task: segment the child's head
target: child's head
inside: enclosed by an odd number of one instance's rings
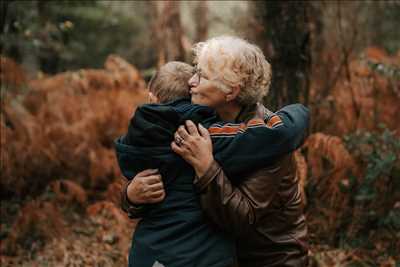
[[[180,98],[190,97],[189,88],[188,82],[193,74],[193,67],[188,64],[181,62],[173,61],[164,65],[154,74],[149,83],[149,88],[150,102],[155,103],[164,103],[176,100]]]

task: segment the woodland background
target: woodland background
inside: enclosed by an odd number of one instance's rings
[[[118,205],[122,177],[117,166],[112,141],[126,131],[129,120],[136,107],[146,101],[146,83],[157,67],[170,60],[191,61],[191,44],[220,34],[235,34],[261,46],[274,71],[271,94],[264,100],[271,110],[292,102],[301,102],[310,107],[312,114],[310,135],[303,147],[295,153],[307,205],[306,210],[311,242],[311,266],[400,266],[400,125],[398,117],[400,113],[400,1],[314,1],[310,2],[176,1],[147,2],[143,1],[1,1],[1,70],[0,74],[1,88],[0,126],[1,131],[0,228],[0,266],[126,266],[131,237],[136,221],[128,219]]]

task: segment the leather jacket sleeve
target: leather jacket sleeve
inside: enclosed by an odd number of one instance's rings
[[[127,195],[127,189],[132,180],[129,180],[124,183],[121,193],[121,207],[123,211],[127,213],[128,217],[132,219],[142,218],[145,210],[145,206],[143,205],[136,205],[130,202]]]
[[[194,183],[197,189],[201,192],[200,197],[203,210],[207,216],[218,226],[234,236],[241,236],[245,233],[246,229],[257,223],[258,218],[264,217],[265,213],[271,211],[275,197],[279,190],[280,178],[287,169],[282,163],[280,159],[278,163],[252,173],[244,179],[237,179],[243,181],[237,186],[232,184],[230,179],[228,179],[220,165],[215,160],[205,174],[201,177],[196,177]]]
[[[246,227],[256,224],[259,220],[264,219],[282,212],[285,202],[292,201],[298,190],[295,175],[296,170],[292,153],[289,153],[276,159],[273,164],[264,167],[248,173],[242,177],[228,177],[226,173],[218,162],[214,161],[205,174],[201,177],[195,177],[194,183],[196,187],[201,193],[200,197],[203,210],[208,217],[218,226],[235,236],[242,236],[246,231]],[[276,113],[280,116],[284,123],[283,131],[280,138],[291,145],[291,151],[299,147],[307,135],[306,130],[308,128],[309,112],[307,108],[299,104],[287,106]],[[258,105],[257,109],[256,116],[262,118],[269,117],[270,112],[263,105]]]
[[[296,167],[293,154],[291,153],[277,159],[274,163],[234,179],[242,181],[238,184],[233,184],[215,160],[204,176],[195,178],[195,185],[200,192],[200,198],[203,212],[219,229],[236,238],[237,242],[237,251],[240,266],[306,266],[308,249],[307,240],[307,229],[303,212],[304,206],[296,173]]]

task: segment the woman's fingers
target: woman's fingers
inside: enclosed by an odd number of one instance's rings
[[[207,129],[203,126],[202,126],[200,123],[198,128],[201,136],[207,139],[209,138],[209,133]]]
[[[182,155],[184,151],[184,149],[176,144],[176,142],[172,142],[171,144],[171,148],[176,154],[177,152],[177,154],[182,156]]]
[[[185,122],[186,128],[182,125],[178,128],[174,135],[174,138],[175,142],[178,146],[182,146],[184,144],[188,145],[186,144],[189,142],[193,141],[193,137],[197,137],[200,136],[199,130],[198,130],[196,126],[192,121],[189,120]]]
[[[190,135],[195,136],[199,136],[199,134],[198,130],[196,126],[191,120],[187,120],[185,124],[186,124],[186,128],[187,128]]]
[[[179,131],[175,132],[174,137],[174,142],[179,146],[181,146],[184,142],[184,138],[182,137],[181,136],[178,132]]]
[[[157,174],[159,175],[152,175],[145,177],[142,178],[146,178],[144,180],[147,185],[151,185],[156,184],[162,182],[161,175]]]
[[[153,193],[152,197],[150,198],[149,203],[156,203],[160,202],[164,199],[166,195],[164,190],[162,191],[158,191]]]
[[[154,170],[146,170],[137,174],[129,185],[128,184],[127,193],[128,199],[133,203],[139,204],[152,203],[156,203],[155,197],[152,195],[156,192],[164,191],[162,182],[162,178],[160,174]],[[159,201],[160,197],[156,197]],[[152,173],[149,175],[147,174]],[[165,191],[164,194],[165,196]]]
[[[185,142],[183,141],[188,141],[190,139],[190,135],[187,131],[185,127],[186,126],[181,125],[175,133],[175,138],[178,138],[175,140],[179,140],[180,137],[182,141],[183,142],[181,142],[176,145],[180,145]]]
[[[193,149],[191,141],[192,140],[194,139],[190,138],[184,141],[179,144],[178,143],[174,141],[171,145],[172,150],[176,153],[183,157],[184,157],[189,154],[191,154]]]
[[[138,173],[137,173],[136,177],[140,177],[147,176],[158,173],[158,169],[147,169],[142,171]]]
[[[154,201],[155,202],[151,202],[154,203],[160,201],[160,198],[162,198],[161,201],[165,196],[165,191],[163,188],[162,190],[154,191],[150,193],[149,194],[149,199],[150,201]]]
[[[176,153],[181,156],[184,160],[191,164],[195,159],[192,152],[191,151],[187,146],[183,145],[184,146],[179,146],[174,142],[172,142],[171,145],[171,149]]]
[[[159,190],[157,191],[151,192],[150,197],[153,198],[158,198],[166,193],[165,192],[164,190]]]
[[[164,190],[164,187],[162,182],[158,182],[160,183],[154,183],[156,184],[149,185],[149,189],[153,192],[160,191],[160,190]]]

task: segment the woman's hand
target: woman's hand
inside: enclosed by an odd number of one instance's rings
[[[158,170],[150,169],[138,173],[131,182],[128,186],[127,190],[127,194],[128,200],[134,204],[142,204],[157,203],[162,201],[165,197],[165,192],[162,181],[161,176],[158,172]]]
[[[175,133],[175,138],[171,145],[172,150],[179,155],[193,167],[198,177],[202,177],[211,165],[214,159],[212,152],[212,142],[208,132],[200,123],[197,129],[196,125],[190,120],[186,122],[186,128],[182,124]]]

